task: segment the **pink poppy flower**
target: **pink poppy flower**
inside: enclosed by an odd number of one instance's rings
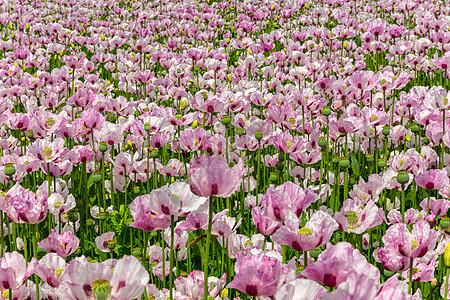
[[[389,248],[400,256],[409,257],[422,257],[435,247],[437,236],[437,231],[431,229],[429,223],[424,220],[420,220],[413,225],[412,232],[409,231],[406,224],[400,223],[395,224],[389,227],[382,239],[386,248]]]
[[[106,116],[104,116],[96,110],[94,109],[91,109],[84,111],[81,115],[82,120],[85,127],[91,129],[97,129],[101,128],[103,124],[106,119]]]
[[[7,210],[6,210],[8,218],[13,222],[18,223],[23,223],[34,224],[42,222],[47,217],[47,194],[40,189],[35,193],[20,186],[18,182],[16,185],[6,193],[7,201]]]
[[[275,299],[296,300],[317,300],[322,299],[321,297],[327,293],[326,288],[322,286],[318,283],[312,280],[306,279],[300,278],[302,279],[296,279],[285,284],[278,290],[275,296]]]
[[[383,268],[389,271],[393,272],[404,271],[408,269],[410,265],[410,259],[406,257],[398,255],[393,251],[389,248],[385,247],[383,248],[378,248],[377,251],[378,258],[379,258],[383,266]]]
[[[243,257],[241,253],[238,253],[236,257],[235,270],[236,274],[231,282],[227,286],[227,288],[234,288],[250,296],[267,296],[272,297],[276,291],[279,276],[281,272],[281,264],[278,259],[264,254],[260,254]]]
[[[450,180],[447,175],[447,174],[446,170],[432,169],[416,176],[415,179],[417,185],[423,188],[431,190],[439,190],[443,188],[448,186],[450,184]]]
[[[242,161],[239,161],[234,167],[230,168],[225,158],[221,156],[217,155],[210,156],[205,154],[198,158],[190,161],[190,166],[189,175],[191,191],[195,194],[202,197],[216,196],[225,198],[231,196],[236,191],[237,191],[241,183],[243,172],[244,174],[244,167]]]
[[[377,207],[374,201],[370,200],[365,206],[361,206],[356,203],[353,199],[348,199],[344,202],[342,210],[335,213],[334,219],[339,223],[339,229],[343,231],[349,232],[353,232],[357,234],[361,234],[365,232],[368,228],[373,228],[383,223],[384,211],[380,208]]]
[[[327,243],[331,237],[334,231],[338,229],[338,223],[327,213],[320,211],[316,211],[307,222],[304,227],[300,228],[301,219],[298,218],[295,214],[289,211],[286,217],[286,225],[277,230],[272,237],[272,240],[278,244],[287,245],[298,251],[310,251]]]
[[[38,159],[44,162],[51,162],[63,157],[67,154],[69,150],[64,147],[65,140],[61,138],[57,138],[52,142],[47,140],[41,139],[36,140],[33,144],[28,147],[28,151]]]
[[[169,185],[166,185],[160,188],[152,190],[149,196],[149,204],[151,209],[155,212],[159,214],[179,216],[185,215],[190,212],[197,210],[209,200],[205,197],[200,197],[191,192],[189,184],[182,182],[176,182]]]
[[[259,207],[254,207],[252,210],[252,217],[254,224],[255,222],[256,227],[260,233],[266,236],[270,236],[276,232],[282,225],[281,223],[273,220],[267,217],[261,212],[261,208]]]
[[[95,238],[95,243],[98,249],[103,252],[110,252],[111,250],[110,246],[115,246],[116,243],[114,239],[115,232],[107,232]]]
[[[39,260],[39,261],[35,268],[35,274],[39,276],[45,282],[52,287],[57,287],[61,284],[59,278],[66,266],[65,260],[61,257],[54,253],[49,253]]]
[[[204,297],[204,273],[198,270],[194,270],[189,274],[185,277],[181,276],[174,280],[175,292],[175,298],[182,300],[188,299],[199,300]],[[219,296],[220,292],[222,288],[226,283],[227,274],[224,274],[220,279],[213,277],[208,277],[208,295],[214,299]]]
[[[429,210],[435,214],[437,216],[444,216],[448,213],[447,212],[450,207],[450,201],[446,199],[436,199],[435,197],[431,197],[430,199],[429,197]],[[420,207],[424,210],[428,209],[427,208],[428,199],[421,200]]]
[[[170,224],[170,218],[165,215],[159,215],[153,212],[150,207],[150,199],[148,194],[136,197],[130,205],[130,211],[135,221],[129,226],[136,228],[146,231],[151,231],[163,229],[167,228]]]
[[[29,276],[30,276],[34,273],[34,269],[37,263],[37,261],[34,257],[27,267],[27,263],[25,259],[22,255],[15,251],[10,253],[5,253],[4,257],[0,258],[0,290],[2,291],[10,289],[17,289],[21,287]]]
[[[288,181],[281,185],[276,187],[272,185],[266,190],[266,194],[261,198],[261,204],[265,209],[265,215],[276,221],[284,221],[286,217],[287,211],[292,211],[299,217],[303,211],[318,199],[317,195],[309,189],[302,189],[299,185],[289,181]]]
[[[432,109],[447,109],[450,105],[450,94],[446,92],[444,88],[440,87],[431,87],[429,91],[427,93],[423,102],[426,107]]]
[[[52,229],[51,228],[51,232],[49,236],[38,243],[38,247],[39,246],[49,253],[56,253],[59,257],[65,258],[70,255],[74,253],[77,249],[79,244],[79,239],[70,231],[66,231],[59,235],[57,234],[56,230]]]
[[[90,299],[90,297],[97,299],[132,299],[139,298],[144,291],[145,287],[149,280],[149,274],[141,264],[138,259],[133,256],[125,256],[118,260],[108,260],[101,263],[88,263],[84,257],[79,259],[72,260],[68,265],[60,277],[61,283],[57,291],[58,298],[71,300],[80,299]]]
[[[62,214],[67,212],[76,206],[74,195],[70,194],[66,196],[65,196],[60,193],[56,192],[57,193],[52,193],[48,199],[48,207],[51,213],[54,215]]]
[[[369,277],[364,274],[351,274],[345,282],[341,283],[337,288],[337,289],[323,296],[320,300],[348,299],[375,299],[378,289],[378,288],[374,281]]]
[[[354,249],[348,242],[342,242],[335,245],[328,243],[325,251],[320,254],[317,261],[314,264],[308,265],[302,273],[302,275],[309,279],[314,280],[329,287],[335,287],[346,281],[349,276],[353,274],[364,274],[373,280],[377,285],[380,280],[380,274],[378,269],[374,266],[368,263],[366,258],[356,249]]]

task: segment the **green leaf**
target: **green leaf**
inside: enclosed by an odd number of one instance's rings
[[[355,177],[359,177],[360,175],[360,164],[355,155],[352,154],[350,155],[351,159],[351,167],[355,175]]]
[[[92,180],[92,173],[89,177],[87,184],[87,189],[89,190],[90,187],[94,184]]]
[[[424,282],[424,284],[422,292],[422,297],[424,298],[428,298],[426,297],[430,294],[431,290],[430,282]]]

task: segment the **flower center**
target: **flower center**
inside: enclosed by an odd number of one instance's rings
[[[417,241],[413,240],[412,239],[411,248],[412,250],[416,249],[419,245],[419,243]]]
[[[93,298],[96,300],[106,300],[110,298],[111,292],[111,285],[109,281],[104,279],[100,279],[95,281],[91,283],[92,293]]]
[[[43,150],[43,152],[45,160],[50,160],[52,156],[53,152],[51,148],[49,147],[45,147]]]
[[[309,236],[312,235],[312,230],[308,228],[304,227],[305,228],[301,228],[298,232],[298,236],[299,235]]]
[[[374,122],[378,120],[379,119],[378,116],[374,115],[373,114],[370,118],[371,122]]]
[[[64,270],[65,269],[57,269],[54,271],[58,279],[59,278],[60,278],[61,275]]]
[[[359,219],[356,212],[352,211],[345,213],[348,223],[348,229],[351,230],[355,229],[357,226],[358,221]]]
[[[50,119],[47,119],[45,123],[46,125],[49,129],[53,127],[53,125],[57,122],[52,118],[48,118]]]
[[[417,273],[421,272],[421,270],[417,268],[413,268],[412,271],[412,273],[413,275]]]

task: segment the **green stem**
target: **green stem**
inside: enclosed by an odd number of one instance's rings
[[[213,202],[213,198],[211,195],[210,199],[209,208],[209,212],[208,227],[206,244],[205,248],[205,252],[204,261],[205,261],[204,266],[204,296],[203,300],[208,298],[208,276],[209,256],[210,244],[211,236],[212,218]]]
[[[413,257],[411,257],[410,260],[410,264],[409,281],[409,286],[408,293],[411,294],[412,294],[412,281],[413,265]]]
[[[170,255],[170,264],[169,279],[170,299],[171,300],[173,300],[173,272],[172,272],[174,265],[173,267],[174,261],[174,248],[173,250],[174,244],[174,217],[175,216],[171,215],[171,228]]]
[[[447,299],[448,289],[448,283],[450,271],[450,268],[447,268],[446,279],[445,284],[444,299]]]

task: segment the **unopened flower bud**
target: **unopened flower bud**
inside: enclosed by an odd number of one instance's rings
[[[448,243],[445,250],[444,255],[444,262],[446,266],[446,267],[450,267],[450,243]]]

